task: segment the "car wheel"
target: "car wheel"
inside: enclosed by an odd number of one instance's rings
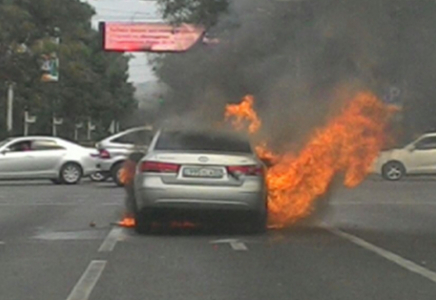
[[[81,180],[83,172],[81,166],[76,163],[66,163],[61,169],[60,174],[60,178],[62,182],[63,183],[71,185],[73,184],[77,184]]]
[[[123,183],[121,180],[121,172],[123,167],[123,163],[121,162],[116,164],[112,167],[111,174],[113,179],[116,185],[121,187],[125,185]]]
[[[58,185],[62,184],[62,181],[59,179],[51,179],[52,183]]]
[[[404,165],[401,163],[396,161],[392,161],[385,164],[382,169],[382,175],[384,179],[391,181],[397,181],[399,180],[405,175],[406,171]]]
[[[135,229],[136,233],[141,234],[147,234],[151,231],[152,227],[152,215],[150,211],[146,210],[141,210],[143,211],[135,212]]]

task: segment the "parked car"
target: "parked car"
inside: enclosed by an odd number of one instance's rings
[[[227,132],[214,132],[161,130],[155,136],[146,155],[139,162],[134,184],[135,192],[135,212],[136,230],[140,233],[147,232],[151,227],[151,223],[157,216],[165,217],[165,212],[178,211],[192,211],[211,212],[214,217],[221,216],[220,212],[232,212],[241,213],[248,222],[253,231],[260,231],[266,228],[267,210],[267,195],[265,181],[265,167],[253,150],[248,140],[244,137]]]
[[[88,176],[97,171],[99,166],[98,152],[96,149],[86,148],[68,141],[55,137],[36,136],[32,137],[24,137],[10,138],[0,142],[0,179],[4,180],[9,179],[13,180],[20,179],[48,179],[57,184],[76,184],[80,181],[82,177]]]
[[[106,177],[104,178],[112,177],[114,181],[118,186],[122,186],[123,184],[120,178],[121,169],[124,162],[129,154],[134,151],[139,152],[146,152],[153,136],[152,127],[148,126],[140,127],[132,128],[108,137],[96,144],[96,148],[99,150],[100,164],[100,175]],[[101,180],[105,180],[102,177]]]
[[[381,174],[384,179],[392,181],[398,181],[406,175],[427,175],[436,174],[436,133],[429,133],[421,136],[414,141],[400,148],[382,152],[376,161],[374,167],[375,173]]]

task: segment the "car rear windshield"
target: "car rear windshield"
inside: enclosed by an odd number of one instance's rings
[[[252,152],[249,142],[241,138],[242,137],[221,134],[201,133],[191,133],[169,132],[163,132],[158,139],[155,148],[156,150],[179,151],[195,151],[218,152],[227,152],[250,153]]]

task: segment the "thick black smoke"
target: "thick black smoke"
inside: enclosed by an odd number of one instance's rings
[[[315,127],[323,123],[331,111],[332,102],[356,89],[369,89],[383,97],[405,105],[400,129],[407,136],[436,126],[436,101],[432,99],[436,94],[436,2],[424,0],[323,0],[299,1],[233,0],[228,13],[222,15],[217,25],[209,30],[211,34],[220,39],[220,44],[212,46],[200,45],[188,53],[168,56],[161,59],[157,67],[157,76],[173,89],[166,101],[165,120],[189,121],[196,124],[211,124],[222,120],[225,104],[238,102],[244,94],[254,94],[257,100],[256,107],[264,122],[264,130],[276,145],[293,141],[300,141]]]

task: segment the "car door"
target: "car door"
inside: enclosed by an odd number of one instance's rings
[[[410,151],[409,160],[410,169],[411,173],[430,174],[436,173],[436,135],[431,137],[425,137],[419,140],[415,143],[413,147]]]
[[[31,140],[19,140],[21,141],[12,142],[5,147],[4,151],[0,155],[0,179],[15,179],[30,178],[31,170],[33,166],[33,154],[31,148]]]
[[[34,139],[31,144],[33,156],[34,161],[31,167],[31,172],[34,177],[39,178],[43,178],[57,176],[61,162],[63,158],[67,154],[67,150],[62,146],[58,144],[55,140],[47,139]]]

